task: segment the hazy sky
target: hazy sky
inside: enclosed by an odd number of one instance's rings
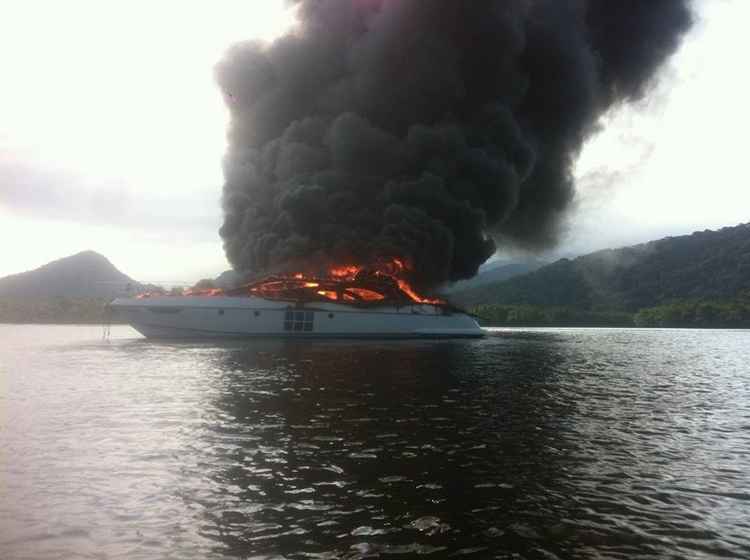
[[[125,273],[144,281],[192,281],[228,269],[217,231],[220,224],[221,165],[227,116],[213,78],[213,66],[229,43],[253,37],[271,38],[292,22],[282,0],[204,2],[200,1],[0,0],[0,69],[0,243],[3,248],[0,276],[33,268],[48,261],[86,249],[100,251]],[[620,108],[606,116],[603,130],[587,144],[576,169],[580,197],[558,251],[552,255],[569,254],[750,221],[750,175],[744,151],[750,124],[750,81],[743,58],[750,45],[744,26],[750,17],[749,0],[696,0],[699,21],[682,48],[662,74],[651,95],[639,105]]]

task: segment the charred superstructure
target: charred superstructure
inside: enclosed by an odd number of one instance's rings
[[[402,260],[397,259],[385,260],[381,259],[367,266],[345,265],[332,267],[317,273],[307,273],[300,272],[289,275],[273,276],[247,285],[233,292],[238,293],[246,292],[270,299],[309,301],[329,301],[360,305],[400,305],[417,303],[448,306],[441,299],[424,297],[418,294],[405,278],[409,271]]]

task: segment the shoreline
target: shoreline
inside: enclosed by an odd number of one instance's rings
[[[645,326],[614,324],[570,323],[535,323],[530,322],[510,324],[506,323],[479,324],[483,329],[525,329],[529,328],[550,329],[559,329],[563,328],[576,329],[608,329],[631,330],[661,330],[665,329],[678,330],[750,330],[750,325],[744,326],[730,326],[692,325],[688,326],[680,325]],[[24,322],[0,320],[0,326],[103,326],[129,326],[128,322],[82,321],[28,321]]]

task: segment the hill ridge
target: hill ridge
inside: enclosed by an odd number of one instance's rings
[[[106,256],[92,250],[84,250],[69,256],[54,260],[34,269],[0,278],[0,297],[114,297],[137,289],[141,285],[116,268]]]
[[[750,289],[750,222],[714,230],[704,230],[681,236],[671,236],[631,246],[601,250],[571,259],[561,259],[530,273],[501,282],[453,294],[451,298],[462,305],[493,304],[560,306],[573,306],[583,309],[607,309],[631,311],[681,300],[732,298]]]

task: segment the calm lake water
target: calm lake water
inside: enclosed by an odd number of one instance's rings
[[[750,558],[750,331],[571,329],[498,330],[482,341],[337,342],[327,341],[149,342],[126,327],[114,327],[110,341],[102,341],[101,327],[1,325],[0,332],[0,552],[1,558],[254,558],[327,559],[436,557],[487,558]]]

